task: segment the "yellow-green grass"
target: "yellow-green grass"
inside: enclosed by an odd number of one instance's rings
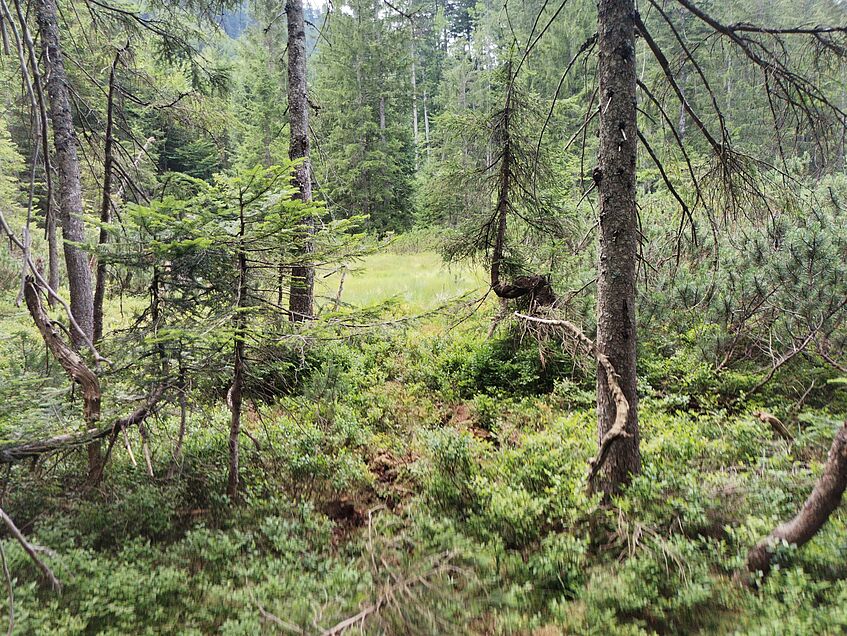
[[[483,296],[487,286],[484,271],[472,265],[447,265],[435,251],[424,251],[417,253],[375,253],[351,264],[345,276],[341,300],[344,305],[359,308],[373,307],[392,300],[399,304],[393,313],[411,316],[440,308],[465,295],[469,300]],[[129,327],[138,313],[143,309],[146,299],[108,293],[104,309],[105,334]],[[28,315],[25,307],[15,307],[15,290],[0,294],[0,340],[4,340],[23,330],[37,339],[37,331]],[[326,310],[333,306],[341,278],[338,272],[325,277],[319,271],[316,282],[316,292],[319,304]],[[50,312],[64,323],[66,319],[60,306]],[[60,292],[67,299],[67,290],[63,288]]]
[[[341,299],[343,303],[359,307],[369,307],[391,300],[398,300],[404,313],[414,314],[432,310],[466,294],[481,296],[487,286],[483,270],[472,265],[446,265],[437,253],[429,251],[401,254],[388,252],[372,254],[351,265],[345,277]],[[318,276],[316,283],[316,294],[321,298],[320,302],[331,304],[338,291],[341,274],[335,273],[326,277]]]

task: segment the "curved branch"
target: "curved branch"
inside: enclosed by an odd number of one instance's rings
[[[127,428],[139,424],[156,411],[159,403],[164,393],[165,387],[160,385],[151,394],[145,403],[128,415],[100,428],[92,428],[82,432],[59,435],[46,439],[7,446],[0,449],[0,463],[7,464],[60,451],[88,445],[90,442],[100,440],[116,434]]]
[[[773,556],[773,548],[780,543],[802,546],[814,537],[840,503],[847,484],[847,422],[845,422],[835,435],[822,473],[802,508],[793,519],[780,525],[748,553],[746,566],[749,573],[762,572],[764,576],[769,573]]]
[[[34,545],[28,542],[9,516],[0,507],[0,519],[6,527],[11,535],[17,540],[27,554],[36,564],[50,583],[53,588],[57,592],[61,590],[61,584],[52,571],[38,555],[38,551],[45,551],[45,549]]]
[[[595,357],[599,365],[605,373],[610,393],[616,408],[614,424],[601,439],[597,455],[589,461],[589,469],[587,479],[591,483],[605,462],[612,445],[616,440],[630,437],[630,433],[625,430],[630,408],[629,404],[618,381],[619,377],[608,357],[597,349],[596,344],[582,332],[582,330],[570,321],[558,319],[548,319],[531,316],[515,312],[515,316],[525,321],[563,328],[574,336],[584,351]]]
[[[27,276],[24,285],[24,296],[27,307],[47,347],[71,379],[81,386],[83,394],[83,413],[86,423],[90,424],[98,420],[100,416],[100,403],[101,395],[98,377],[85,365],[81,356],[66,344],[56,329],[55,324],[43,308],[37,284],[32,276]]]

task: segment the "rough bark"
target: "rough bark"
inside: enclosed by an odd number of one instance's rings
[[[113,136],[115,73],[120,54],[120,51],[115,57],[110,73],[107,101],[107,113],[104,148],[104,171],[100,217],[101,225],[99,233],[98,245],[103,247],[108,241],[108,232],[106,226],[111,220],[113,164]],[[103,306],[105,294],[106,264],[99,256],[97,260],[93,313],[93,340],[95,344],[101,340],[103,332]]]
[[[750,573],[761,572],[766,576],[770,570],[774,546],[783,542],[801,547],[814,537],[840,503],[847,483],[847,422],[845,422],[835,436],[822,473],[802,508],[794,518],[778,526],[770,535],[760,542],[747,554],[747,569]]]
[[[598,274],[597,351],[607,358],[619,376],[620,389],[629,406],[625,435],[617,438],[598,476],[597,490],[607,495],[617,492],[640,468],[636,383],[636,324],[635,311],[638,234],[636,210],[636,78],[634,0],[600,0],[598,4],[599,93],[601,102],[599,155],[594,177],[599,189],[600,209],[600,230]],[[615,426],[616,406],[605,372],[599,372],[596,384],[600,443]]]
[[[81,356],[64,342],[55,325],[43,308],[38,287],[33,277],[29,276],[25,280],[24,295],[27,307],[47,347],[71,379],[81,386],[83,401],[83,414],[86,424],[90,426],[99,419],[101,394],[98,378],[86,365]],[[99,440],[93,440],[88,448],[89,472],[88,476],[90,484],[96,483],[101,475],[104,461]]]
[[[309,121],[306,74],[306,51],[303,0],[287,0],[286,8],[288,31],[288,103],[290,132],[289,159],[297,162],[293,182],[299,191],[295,196],[304,202],[311,202],[312,196],[309,133]],[[289,296],[289,309],[292,321],[302,321],[313,317],[314,291],[314,265],[310,262],[315,249],[312,237],[314,230],[314,219],[307,219],[304,225],[305,238],[302,249],[302,261],[292,267]]]
[[[72,314],[88,338],[93,340],[93,311],[92,278],[86,253],[79,245],[85,242],[85,228],[83,218],[83,201],[76,133],[73,124],[67,77],[59,34],[56,5],[55,0],[38,0],[36,7],[36,17],[40,33],[46,69],[47,87],[50,105],[50,119],[53,127],[57,169],[60,184],[58,202],[64,242],[64,253]],[[85,345],[84,339],[75,332],[72,337],[75,345],[79,348]]]

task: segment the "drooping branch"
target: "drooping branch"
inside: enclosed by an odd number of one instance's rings
[[[748,23],[724,24],[689,0],[676,0],[681,6],[737,47],[750,62],[772,76],[783,92],[782,98],[803,112],[812,126],[821,115],[814,106],[806,102],[806,98],[816,102],[834,115],[842,125],[847,119],[847,112],[825,94],[818,84],[793,70],[782,58],[787,56],[781,36],[800,36],[813,37],[814,41],[839,57],[847,56],[847,46],[834,40],[833,36],[847,37],[847,26],[826,26],[787,28],[768,28]],[[791,90],[802,100],[801,105],[791,98]],[[771,41],[775,47],[768,47],[766,39]],[[761,39],[752,37],[755,35],[766,36]]]
[[[847,484],[847,422],[845,422],[835,435],[822,473],[802,508],[793,519],[780,525],[748,553],[746,566],[749,573],[762,572],[764,576],[770,572],[774,546],[784,543],[799,547],[810,541],[823,526],[840,503]]]
[[[626,425],[629,413],[629,404],[619,383],[617,374],[609,358],[597,349],[596,344],[589,338],[574,324],[568,320],[542,318],[515,312],[515,316],[522,320],[533,323],[561,328],[575,338],[579,347],[586,353],[596,358],[598,365],[602,368],[607,380],[608,388],[616,408],[614,424],[600,441],[597,455],[589,461],[588,482],[591,484],[607,458],[612,445],[616,440],[629,437],[630,433],[626,432]]]
[[[666,56],[653,37],[640,17],[636,16],[635,23],[638,30],[659,65],[685,111],[686,111],[709,144],[717,156],[723,156],[725,152],[725,146],[714,137],[698,114],[691,105],[678,83],[674,73]]]
[[[101,396],[98,378],[86,365],[81,356],[63,340],[59,332],[42,305],[38,286],[33,276],[26,276],[24,290],[24,296],[27,307],[47,347],[71,379],[80,385],[83,395],[83,413],[86,423],[90,425],[98,420],[100,416],[100,400]]]

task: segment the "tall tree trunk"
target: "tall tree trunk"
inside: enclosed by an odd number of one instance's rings
[[[50,205],[47,215],[46,222],[46,231],[48,246],[48,284],[53,290],[58,290],[60,285],[59,264],[59,252],[57,234],[56,211],[55,206]],[[51,293],[48,297],[48,303],[51,307],[55,307],[56,301]]]
[[[85,251],[76,245],[85,242],[82,189],[76,136],[73,123],[69,94],[68,82],[59,35],[55,0],[37,0],[36,17],[41,36],[50,106],[50,117],[53,127],[57,169],[60,183],[59,194],[60,219],[64,241],[64,252],[70,296],[71,312],[82,330],[89,339],[93,339],[93,310],[92,277]],[[74,330],[72,335],[75,346],[81,347],[85,340]]]
[[[307,93],[305,27],[303,7],[303,0],[287,0],[286,9],[288,33],[288,103],[290,130],[289,158],[299,162],[295,169],[294,179],[298,192],[296,197],[305,202],[312,201],[311,173],[309,139],[309,118]],[[314,265],[310,262],[314,249],[314,219],[307,219],[305,226],[306,237],[302,250],[302,262],[292,267],[289,296],[289,309],[292,321],[301,321],[313,317],[314,291]]]
[[[50,158],[47,108],[43,88],[43,82],[35,46],[20,2],[14,2],[15,9],[21,29],[20,35],[16,34],[15,39],[18,45],[20,63],[25,66],[24,55],[25,49],[29,62],[29,70],[32,75],[32,83],[27,79],[27,87],[31,96],[37,96],[38,120],[38,130],[43,153],[44,174],[46,188],[45,233],[48,245],[48,284],[53,291],[59,289],[59,263],[56,216],[52,175],[52,166]],[[16,31],[11,15],[4,3],[4,13],[11,23],[12,31]],[[53,308],[57,302],[53,294],[48,294],[48,305]],[[7,33],[2,28],[4,39]]]
[[[636,60],[635,55],[634,0],[598,0],[599,90],[601,98],[599,159],[594,176],[599,188],[600,208],[600,232],[598,273],[597,350],[608,358],[619,377],[619,384],[630,407],[625,429],[627,435],[616,438],[594,487],[606,494],[616,493],[640,468],[636,383],[636,322],[635,311],[638,234],[636,204]],[[615,403],[603,369],[598,368],[597,402],[600,442],[615,424]]]
[[[385,98],[382,94],[379,99],[379,120],[380,138],[383,143],[385,142],[386,116],[385,118]]]
[[[424,129],[425,141],[426,153],[428,157],[430,153],[430,132],[429,115],[428,108],[427,91],[424,89],[423,98]]]
[[[113,146],[114,142],[113,133],[114,111],[115,73],[121,52],[119,50],[114,59],[110,73],[107,101],[107,114],[104,147],[104,170],[100,216],[101,227],[99,232],[98,245],[102,248],[108,241],[108,231],[106,226],[111,220],[112,192],[113,160]],[[103,306],[105,294],[106,278],[106,264],[98,255],[96,272],[93,313],[93,339],[96,343],[103,337]]]
[[[681,103],[678,118],[678,134],[681,142],[684,142],[687,130],[687,115],[684,104]],[[686,94],[687,71],[684,65],[680,72],[678,80],[678,84],[684,97]]]
[[[416,58],[416,50],[415,27],[414,22],[412,22],[411,55],[411,86],[412,108],[413,127],[414,149],[415,170],[418,171],[419,161],[418,149],[419,143],[419,131],[417,93]]]

